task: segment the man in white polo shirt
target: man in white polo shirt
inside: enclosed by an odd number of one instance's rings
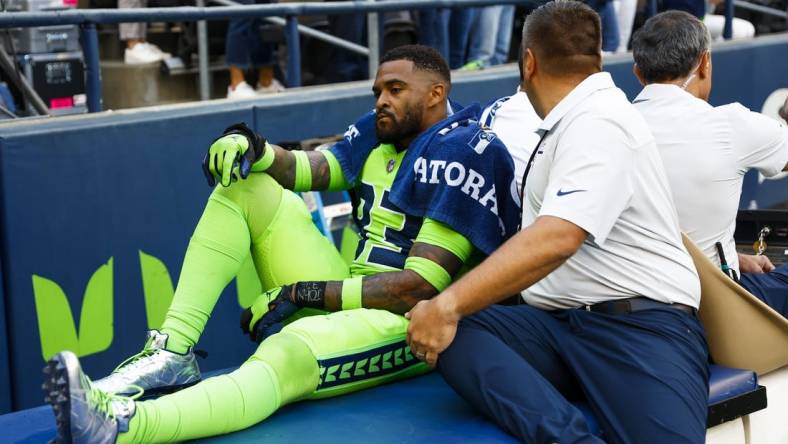
[[[520,191],[525,167],[533,150],[539,142],[540,138],[536,131],[542,121],[536,113],[523,88],[522,66],[521,61],[517,63],[520,70],[520,83],[514,95],[503,97],[492,102],[483,111],[479,120],[481,125],[492,129],[495,133],[504,143],[513,159],[514,164],[516,185],[518,192]]]
[[[540,142],[524,172],[523,228],[486,260],[432,300],[420,302],[410,311],[409,342],[414,353],[437,367],[449,384],[476,408],[523,442],[599,443],[604,441],[592,434],[582,414],[569,401],[585,400],[598,419],[607,443],[703,443],[705,435],[708,389],[707,349],[701,325],[694,313],[701,297],[697,273],[681,241],[678,222],[662,163],[648,126],[606,73],[601,72],[599,16],[581,2],[560,0],[543,5],[528,16],[524,28],[524,89],[543,123],[539,126]],[[521,290],[525,304],[508,306],[492,305]]]
[[[703,23],[692,15],[679,11],[667,11],[650,18],[633,38],[634,73],[645,87],[634,101],[635,107],[647,121],[656,140],[673,194],[681,227],[709,259],[741,283],[745,288],[784,315],[788,315],[788,264],[776,270],[767,257],[737,254],[733,237],[744,175],[751,169],[756,169],[765,176],[770,177],[788,169],[788,128],[771,118],[751,111],[737,103],[716,107],[707,103],[711,87],[712,69],[708,31]]]

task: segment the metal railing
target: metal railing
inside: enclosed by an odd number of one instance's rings
[[[284,26],[288,53],[287,70],[287,82],[289,87],[300,86],[301,60],[299,31],[309,35],[309,29],[298,24],[297,17],[304,15],[331,15],[365,13],[370,15],[369,47],[365,52],[363,47],[338,39],[330,43],[368,56],[372,73],[377,65],[379,45],[377,19],[371,15],[383,12],[439,8],[454,8],[499,5],[534,4],[529,0],[388,0],[378,2],[374,0],[354,0],[356,1],[313,3],[284,3],[255,5],[210,7],[198,6],[134,9],[85,9],[39,12],[8,12],[0,14],[0,28],[10,28],[61,25],[79,25],[81,43],[85,58],[87,107],[89,112],[101,111],[101,80],[100,76],[98,38],[96,24],[144,22],[222,20],[245,18],[266,18]],[[747,3],[735,0],[727,2],[724,38],[729,39],[732,33],[733,4]],[[204,41],[199,51],[201,71],[207,71],[207,53]],[[648,0],[649,15],[656,11],[656,0]],[[207,80],[200,76],[201,87],[207,88]],[[769,10],[773,14],[786,14],[777,10]],[[218,0],[226,4],[231,2],[226,0]],[[198,0],[201,5],[205,0]]]

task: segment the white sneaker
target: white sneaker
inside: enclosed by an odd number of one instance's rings
[[[247,83],[244,80],[233,89],[232,86],[228,86],[227,99],[238,99],[254,97],[256,96],[255,90]]]
[[[256,90],[255,90],[257,94],[270,94],[283,92],[286,88],[276,79],[274,78],[270,84],[266,86],[262,86],[258,82]]]
[[[158,62],[165,58],[165,54],[156,48],[158,51],[151,48],[156,46],[143,42],[135,45],[130,49],[126,48],[124,55],[124,62],[127,64],[146,64]]]
[[[157,45],[147,42],[142,42],[141,44],[147,45],[149,49],[154,52],[162,56],[162,59],[172,58],[172,54],[168,52],[163,52]]]

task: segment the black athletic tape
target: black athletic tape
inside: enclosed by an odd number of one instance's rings
[[[325,299],[325,291],[327,282],[323,281],[318,282],[300,282],[296,284],[295,291],[295,304],[301,307],[309,307],[313,308],[324,309]]]

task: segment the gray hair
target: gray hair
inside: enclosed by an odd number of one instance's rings
[[[666,11],[652,17],[635,33],[632,44],[634,59],[644,79],[648,83],[677,80],[689,76],[696,67],[702,54],[709,49],[710,41],[710,34],[704,23],[694,16],[682,11]]]

